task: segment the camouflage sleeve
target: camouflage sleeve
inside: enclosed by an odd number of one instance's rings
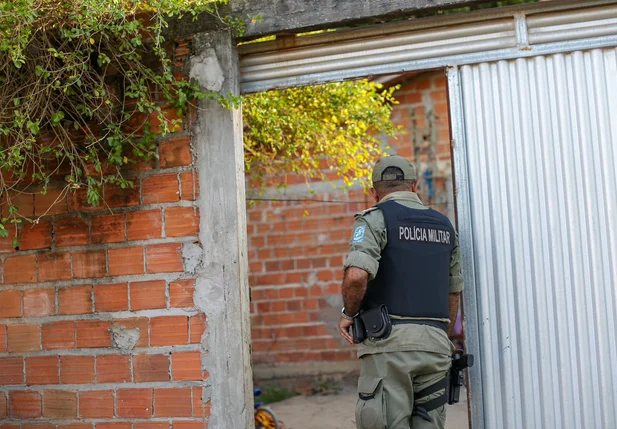
[[[461,265],[462,264],[459,243],[458,233],[455,233],[455,239],[454,248],[452,252],[450,265],[449,284],[449,293],[458,293],[463,291],[464,285],[464,281],[462,276]]]
[[[385,223],[381,211],[377,209],[373,209],[356,215],[352,236],[350,243],[350,252],[344,264],[344,268],[355,267],[365,270],[369,275],[369,280],[374,279],[377,273],[382,250],[385,246],[386,238]]]

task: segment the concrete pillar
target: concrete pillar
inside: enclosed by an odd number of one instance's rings
[[[195,122],[192,128],[194,149],[197,155],[197,166],[199,174],[200,241],[203,248],[203,262],[197,269],[195,303],[207,316],[207,329],[201,343],[204,351],[203,364],[209,374],[207,399],[211,400],[211,414],[209,425],[211,429],[253,428],[252,373],[250,355],[250,323],[244,171],[242,117],[241,110],[229,110],[212,101],[201,101]],[[202,86],[227,94],[239,95],[239,69],[235,43],[228,31],[194,35],[190,66],[190,77],[198,80]]]

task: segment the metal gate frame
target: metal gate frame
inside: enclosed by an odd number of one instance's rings
[[[458,225],[463,257],[465,325],[467,348],[472,353],[480,357],[480,324],[478,310],[470,191],[465,135],[465,126],[459,66],[617,46],[617,1],[556,1],[457,15],[436,17],[341,32],[327,33],[299,38],[290,41],[261,43],[240,46],[241,83],[242,93],[249,93],[364,77],[440,68],[447,68],[448,87]],[[484,428],[482,361],[478,359],[476,366],[469,374],[471,422],[474,429]]]

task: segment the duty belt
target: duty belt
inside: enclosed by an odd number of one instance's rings
[[[431,326],[442,330],[447,333],[448,329],[448,322],[443,322],[432,320],[425,320],[403,319],[399,319],[391,318],[392,325],[408,324],[423,325]]]

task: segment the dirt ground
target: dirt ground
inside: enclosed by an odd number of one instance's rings
[[[280,420],[284,422],[285,429],[313,429],[317,427],[321,429],[356,429],[354,416],[357,394],[353,387],[343,389],[340,393],[331,395],[298,396],[269,406]],[[447,415],[446,429],[468,429],[466,392],[461,391],[461,402],[457,404],[448,406]]]

